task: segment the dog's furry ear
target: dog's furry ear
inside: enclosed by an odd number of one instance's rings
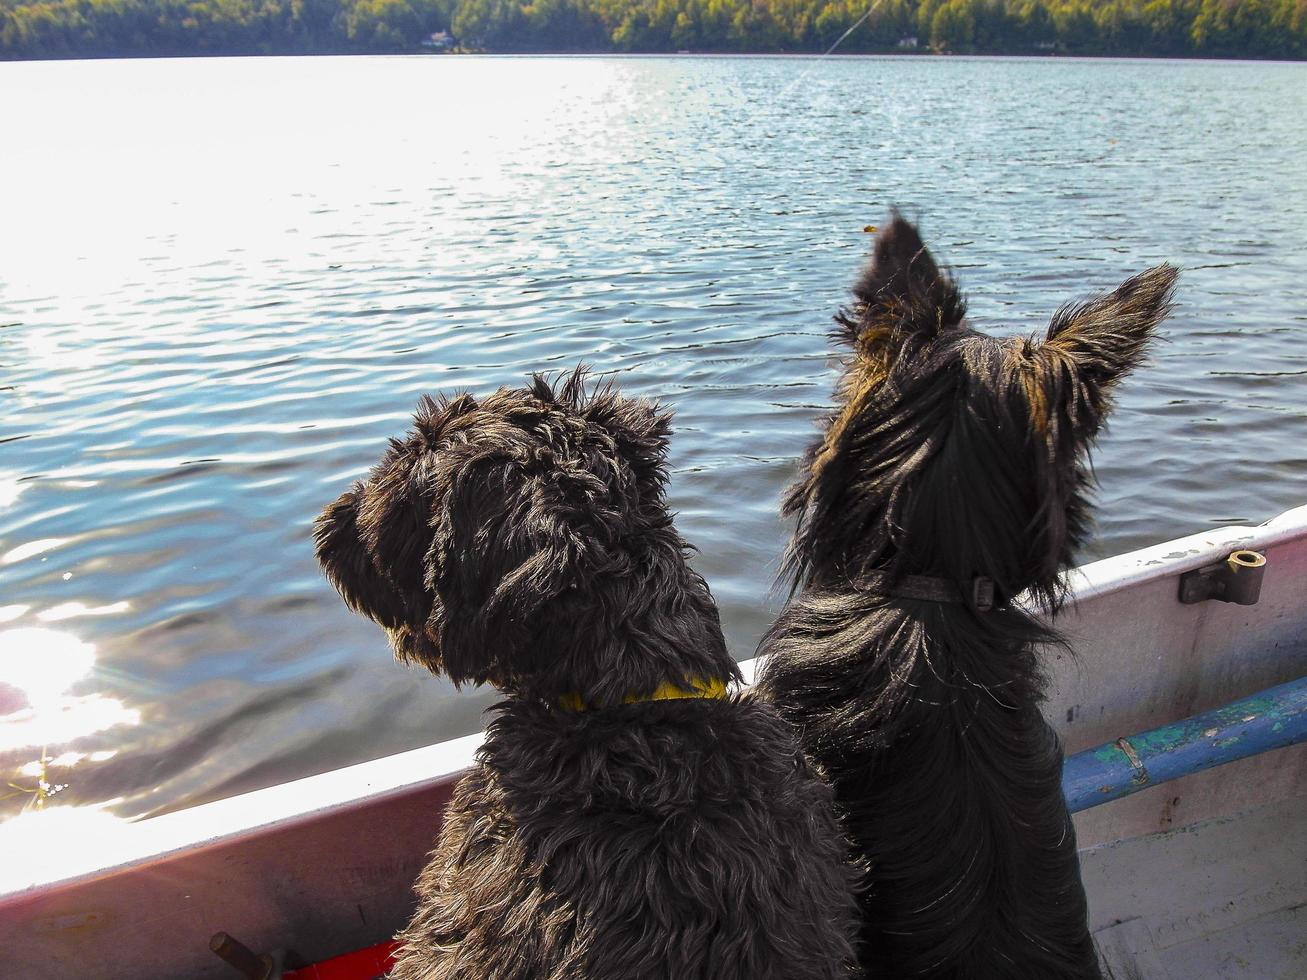
[[[924,244],[917,229],[897,212],[893,212],[888,223],[879,231],[869,263],[853,288],[854,303],[837,314],[837,338],[871,361],[886,366],[912,346],[931,341],[941,333],[958,326],[965,316],[965,304],[955,283],[938,266]]]
[[[1074,431],[1087,436],[1097,431],[1109,409],[1112,389],[1142,362],[1155,328],[1170,314],[1178,269],[1163,263],[1127,280],[1111,293],[1074,306],[1064,307],[1054,316],[1038,355],[1047,378],[1046,391],[1032,407],[1032,411],[1063,409]],[[1049,403],[1053,392],[1061,393],[1061,404]]]
[[[447,400],[421,399],[411,432],[403,439],[391,439],[389,448],[364,482],[360,482],[323,510],[314,525],[316,554],[326,576],[351,609],[385,627],[398,660],[421,664],[440,671],[439,647],[424,631],[432,600],[426,590],[423,559],[428,549],[433,451],[446,438],[458,418],[475,410],[478,404],[471,396],[461,395]]]
[[[314,523],[313,532],[317,558],[327,578],[351,609],[388,628],[398,628],[404,620],[404,607],[399,595],[375,565],[372,553],[359,529],[359,499],[365,488],[361,482],[328,505]]]

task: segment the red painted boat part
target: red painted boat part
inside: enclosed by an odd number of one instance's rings
[[[397,942],[387,941],[374,946],[352,952],[306,967],[282,973],[283,980],[373,980],[384,975],[393,965]]]

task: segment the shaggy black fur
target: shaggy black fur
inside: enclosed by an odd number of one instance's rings
[[[608,386],[588,392],[579,370],[558,387],[536,377],[530,388],[499,391],[480,402],[470,396],[421,403],[410,435],[393,445],[368,479],[328,507],[315,525],[318,556],[327,575],[351,607],[385,626],[397,656],[464,682],[490,682],[509,695],[495,710],[477,765],[455,790],[435,852],[418,882],[419,908],[403,935],[396,980],[657,980],[845,978],[855,975],[855,882],[827,786],[810,770],[791,730],[771,706],[746,696],[626,702],[669,683],[685,689],[698,680],[738,681],[707,585],[686,563],[688,547],[673,526],[664,497],[669,414],[648,402],[624,399]],[[566,708],[578,696],[588,710]]]
[[[799,592],[763,639],[760,689],[801,732],[805,747],[833,781],[855,846],[871,868],[864,900],[863,962],[869,976],[1041,980],[1099,977],[1076,855],[1074,831],[1060,787],[1062,749],[1039,709],[1044,687],[1035,648],[1058,637],[1010,599],[1024,592],[1053,612],[1063,600],[1061,573],[1088,532],[1088,450],[1110,406],[1110,391],[1141,359],[1153,328],[1167,315],[1176,270],[1162,265],[1127,281],[1111,294],[1058,312],[1044,338],[989,338],[966,326],[958,287],[935,264],[912,225],[896,215],[876,240],[873,259],[854,289],[855,303],[837,316],[836,342],[851,350],[823,436],[807,455],[783,508],[798,521],[786,565]],[[965,590],[975,575],[993,578],[1000,607],[984,613],[965,605],[891,597],[875,584],[878,576],[937,576]]]

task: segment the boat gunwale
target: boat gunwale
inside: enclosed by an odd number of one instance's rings
[[[91,882],[283,831],[327,817],[449,787],[472,765],[485,735],[479,732],[146,819],[123,822],[112,840],[97,839],[91,852],[74,851],[62,867],[45,879],[6,883],[0,877],[0,911]],[[1089,563],[1068,573],[1072,609],[1078,603],[1198,568],[1241,548],[1264,550],[1307,536],[1307,506],[1299,506],[1257,526],[1226,526]],[[750,659],[739,664],[747,684],[751,681],[758,661]],[[74,858],[92,856],[100,863],[77,868]]]

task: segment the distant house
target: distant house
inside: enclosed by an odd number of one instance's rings
[[[918,40],[917,36],[905,36],[900,38],[897,44],[897,48],[905,50],[914,50],[918,48]]]
[[[440,31],[431,34],[428,39],[421,42],[422,47],[436,51],[447,51],[453,48],[455,44],[454,38],[447,31]]]

